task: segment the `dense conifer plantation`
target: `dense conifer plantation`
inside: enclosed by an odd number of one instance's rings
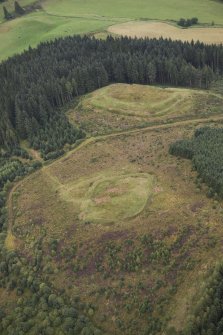
[[[214,128],[204,127],[206,128],[201,128],[196,131],[193,138],[190,140],[181,140],[176,142],[170,146],[170,153],[174,155],[190,159],[192,159],[193,167],[198,171],[198,177],[210,187],[208,194],[209,196],[213,196],[216,192],[223,199],[223,135],[223,128]]]
[[[202,296],[198,302],[196,302],[196,306],[194,312],[194,314],[185,330],[182,335],[223,335],[223,306],[222,302],[223,294],[223,264],[218,264],[213,272],[210,277]]]
[[[116,39],[109,37],[104,41],[88,37],[74,36],[40,44],[37,49],[30,49],[21,55],[14,56],[0,65],[0,116],[1,120],[0,131],[0,145],[10,147],[18,144],[18,139],[28,139],[31,145],[42,151],[43,155],[62,149],[65,142],[70,143],[83,136],[79,130],[71,127],[63,113],[59,111],[60,107],[78,96],[114,82],[149,84],[164,84],[193,87],[208,87],[215,75],[223,72],[223,46],[209,46],[199,43],[185,43],[178,41],[122,38]],[[56,127],[56,138],[52,139],[51,127]]]

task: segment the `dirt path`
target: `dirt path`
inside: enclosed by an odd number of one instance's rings
[[[68,157],[88,145],[99,141],[103,141],[115,137],[147,132],[158,129],[166,129],[174,127],[191,125],[195,125],[201,123],[205,123],[223,121],[223,116],[211,116],[213,117],[186,120],[173,122],[173,123],[154,125],[143,128],[139,128],[110,134],[93,137],[88,138],[85,140],[78,146],[74,149],[70,151],[62,157],[56,160],[49,165],[44,166],[41,171],[47,170],[48,167],[53,165],[57,163],[58,161]],[[32,178],[32,174],[30,174],[14,185],[10,191],[8,197],[7,201],[8,217],[8,233],[12,234],[11,230],[14,222],[13,203],[13,195],[23,182],[25,178],[27,180]]]
[[[30,155],[36,160],[43,161],[41,157],[39,152],[38,151],[31,148],[29,148],[29,150],[28,150]]]

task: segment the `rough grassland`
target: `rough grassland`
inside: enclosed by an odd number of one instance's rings
[[[179,123],[159,126],[134,132],[90,138],[68,154],[24,179],[18,185],[9,205],[13,213],[6,246],[11,249],[13,246],[29,257],[33,257],[33,246],[39,238],[43,238],[43,248],[45,256],[43,260],[43,272],[56,286],[65,288],[68,294],[79,295],[83,301],[94,304],[93,320],[103,328],[105,334],[128,335],[143,334],[144,327],[148,322],[148,314],[143,311],[153,307],[154,315],[164,322],[164,330],[172,325],[179,329],[183,327],[205,277],[216,261],[222,257],[223,230],[222,221],[222,204],[209,199],[205,195],[205,186],[197,187],[194,182],[195,173],[191,171],[190,161],[177,159],[168,154],[169,144],[176,140],[192,134],[195,128],[195,122]],[[58,244],[56,253],[50,250],[51,241],[56,239]],[[144,104],[143,93],[138,102]],[[201,119],[196,126],[202,125]]]
[[[166,38],[170,38],[173,40],[178,40],[187,41],[191,42],[192,40],[196,41],[198,40],[207,44],[223,44],[223,28],[197,28],[184,29],[162,22],[128,22],[115,25],[108,28],[108,32],[115,34],[120,35],[131,37],[144,38],[146,37],[151,38],[159,38],[161,37]]]
[[[89,133],[94,134],[98,134],[138,127],[143,127],[150,124],[168,122],[185,119],[198,117],[205,117],[223,112],[222,104],[223,100],[221,96],[212,92],[197,90],[174,88],[162,88],[150,86],[119,84],[114,84],[98,90],[82,98],[77,106],[73,109],[71,108],[68,113],[71,122],[77,123]]]

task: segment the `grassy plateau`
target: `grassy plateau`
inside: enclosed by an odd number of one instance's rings
[[[80,99],[78,105],[73,109],[72,107],[68,112],[68,116],[71,122],[78,124],[88,133],[95,135],[118,131],[160,123],[171,122],[184,119],[190,119],[210,116],[214,114],[222,113],[222,103],[223,99],[221,94],[211,91],[194,90],[177,88],[163,88],[151,86],[120,84],[114,84],[98,90]]]

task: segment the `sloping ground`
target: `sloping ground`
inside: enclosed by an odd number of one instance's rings
[[[184,29],[162,22],[143,22],[133,21],[114,25],[108,28],[108,32],[115,34],[120,35],[131,37],[144,38],[146,37],[151,38],[159,38],[161,37],[166,38],[170,38],[173,40],[178,40],[187,41],[191,42],[192,40],[197,41],[203,42],[207,44],[223,44],[223,28],[192,28]]]
[[[76,34],[84,34],[102,30],[108,27],[109,24],[117,22],[109,20],[109,21],[91,18],[66,17],[49,15],[43,11],[39,11],[34,13],[0,24],[0,61],[5,59],[10,56],[14,55],[16,53],[20,53],[30,46],[35,47],[41,42],[54,39],[57,37],[61,37]]]
[[[223,24],[223,9],[221,1],[199,0],[189,0],[185,1],[179,0],[138,0],[137,2],[134,0],[115,0],[111,1],[107,0],[77,0],[73,1],[69,0],[48,0],[43,2],[43,6],[47,12],[59,15],[76,15],[78,16],[83,15],[87,16],[94,15],[94,16],[123,18],[139,19],[144,18],[164,20],[177,20],[182,16],[187,18],[194,17],[198,17],[200,22],[209,24],[213,21],[217,24]]]
[[[80,99],[79,105],[67,113],[71,122],[77,123],[87,132],[91,134],[98,134],[124,130],[139,127],[144,127],[151,124],[163,123],[192,118],[199,118],[220,113],[223,111],[222,100],[222,95],[206,91],[195,90],[175,88],[162,88],[150,86],[119,84],[114,84],[98,90]]]
[[[17,188],[12,204],[14,221],[9,236],[15,239],[15,247],[32,259],[34,242],[41,238],[43,242],[44,258],[44,270],[52,282],[59,287],[63,286],[69,295],[79,295],[82,300],[93,304],[94,312],[90,317],[109,334],[144,334],[144,330],[155,324],[157,328],[167,329],[169,325],[173,325],[178,329],[182,329],[197,292],[207,272],[222,255],[222,215],[221,204],[216,204],[205,196],[205,192],[196,188],[190,162],[177,159],[168,155],[168,145],[177,139],[191,134],[195,128],[184,122],[184,126],[162,127],[145,131],[117,136],[102,137],[95,141],[86,140],[86,144],[23,180]],[[116,199],[121,215],[114,217],[112,212],[111,199]],[[130,189],[128,196],[132,197],[129,208],[123,205],[122,198]],[[135,191],[142,195],[146,193],[142,207],[134,196]],[[104,217],[99,220],[92,220],[101,209],[105,210]],[[86,220],[82,217],[90,207],[91,218]],[[57,241],[57,249],[51,250],[52,241]],[[156,183],[146,182],[152,176]],[[121,213],[121,208],[125,213],[132,212],[127,217]],[[89,208],[86,204],[87,199],[92,200]],[[134,205],[137,210],[133,214]],[[112,216],[112,220],[106,219]]]

